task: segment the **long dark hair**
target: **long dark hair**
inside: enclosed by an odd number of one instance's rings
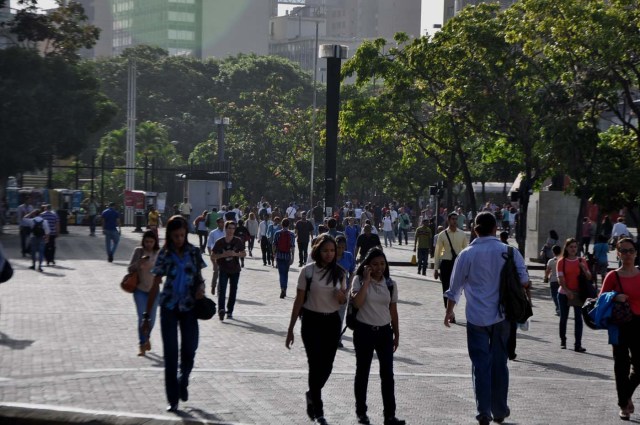
[[[158,236],[155,232],[151,230],[148,230],[144,232],[141,242],[141,246],[144,248],[144,240],[148,238],[150,238],[154,240],[154,242],[153,251],[157,251],[160,249]]]
[[[166,251],[174,251],[173,243],[171,237],[171,233],[179,229],[184,228],[186,233],[185,236],[185,245],[189,244],[188,239],[189,230],[188,228],[188,224],[185,218],[180,215],[174,215],[170,217],[166,224],[165,243],[163,247]]]
[[[567,238],[565,242],[563,248],[563,252],[562,256],[563,258],[567,258],[568,256],[568,252],[567,250],[569,245],[573,243],[579,244],[575,238]]]
[[[363,260],[357,269],[355,273],[358,276],[362,279],[364,274],[364,267],[369,265],[372,261],[374,259],[378,257],[383,257],[385,261],[385,269],[383,275],[387,281],[390,277],[389,266],[386,256],[382,250],[377,247],[372,247],[366,254]]]
[[[321,259],[321,251],[323,246],[328,243],[333,245],[336,253],[331,263],[324,265],[323,269],[326,270],[322,276],[323,280],[329,274],[329,281],[333,282],[334,288],[340,280],[344,277],[345,273],[344,269],[337,264],[337,245],[335,240],[330,234],[322,234],[315,239],[312,248],[311,257],[318,266]]]

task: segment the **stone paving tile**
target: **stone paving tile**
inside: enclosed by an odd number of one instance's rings
[[[162,362],[162,346],[158,326],[152,333],[153,350],[144,358],[137,357],[136,318],[132,297],[118,288],[131,252],[141,236],[125,229],[114,263],[106,262],[103,237],[89,238],[83,228],[71,227],[71,234],[58,239],[58,265],[39,273],[27,269],[31,262],[19,257],[19,243],[15,226],[0,238],[13,260],[17,276],[0,287],[0,403],[26,403],[172,417],[164,412],[165,401]],[[295,345],[291,351],[283,347],[293,298],[279,299],[277,270],[263,266],[257,248],[242,272],[234,320],[200,322],[201,337],[190,389],[190,400],[182,405],[184,417],[215,421],[263,424],[307,424],[303,395],[306,389],[306,359],[297,324]],[[606,333],[585,329],[583,345],[590,351],[581,355],[569,350],[559,350],[556,316],[540,271],[533,272],[535,315],[529,332],[518,333],[518,360],[510,363],[510,405],[513,413],[507,424],[605,424],[618,423],[611,349],[606,343]],[[459,324],[448,330],[442,325],[443,311],[440,283],[432,280],[432,271],[425,277],[415,275],[415,267],[395,267],[391,273],[399,283],[401,340],[395,363],[398,415],[413,424],[474,424],[475,409],[466,344],[464,301],[456,310]],[[324,391],[326,417],[334,424],[355,424],[353,393],[354,353],[349,330],[344,336],[345,349],[339,350],[332,375]],[[369,412],[373,424],[382,424],[380,385],[374,363],[369,388]],[[412,251],[404,246],[388,250],[390,260],[406,261]],[[299,268],[293,266],[290,276],[291,296]],[[571,345],[573,326],[571,319],[568,332]]]

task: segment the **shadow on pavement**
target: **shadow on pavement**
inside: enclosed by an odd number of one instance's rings
[[[240,304],[258,306],[265,306],[266,304],[259,302],[246,300],[236,299],[236,303]]]
[[[1,332],[0,333],[0,345],[9,347],[9,348],[17,350],[21,350],[25,349],[30,346],[36,341],[32,340],[16,340],[11,338],[7,335]]]
[[[155,367],[164,368],[164,358],[158,354],[147,352],[143,358],[148,360],[152,362],[151,367]]]
[[[270,328],[253,323],[241,320],[235,319],[230,320],[225,320],[224,323],[229,325],[241,327],[249,330],[255,332],[264,334],[275,335],[282,337],[286,337],[287,333],[286,331],[276,331]]]
[[[408,301],[398,300],[397,303],[400,304],[404,304],[414,306],[422,306],[423,304],[418,302],[412,301]]]
[[[186,419],[203,419],[209,421],[216,421],[216,423],[224,423],[217,421],[222,421],[221,417],[214,414],[198,408],[191,407],[186,410],[179,410],[176,415]]]
[[[604,374],[579,368],[576,368],[556,363],[548,363],[544,362],[521,359],[520,363],[530,364],[547,368],[547,369],[583,377],[583,378],[588,377],[607,380],[613,380],[613,374]],[[578,355],[584,355],[583,353]]]

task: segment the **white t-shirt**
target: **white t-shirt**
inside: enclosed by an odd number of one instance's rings
[[[398,214],[396,210],[391,209],[390,211],[390,215],[393,222],[393,223],[397,222]]]
[[[300,271],[298,279],[297,290],[306,290],[307,282],[305,272],[306,268],[313,267],[313,275],[310,288],[304,308],[308,310],[320,313],[332,313],[340,310],[340,304],[336,299],[334,295],[334,291],[339,289],[346,290],[346,279],[345,277],[334,287],[332,282],[329,281],[329,273],[324,277],[326,270],[317,266],[314,262],[304,266]]]
[[[392,231],[393,229],[393,220],[391,217],[387,216],[385,216],[382,220],[382,230],[385,231]]]
[[[397,303],[398,297],[397,285],[392,279],[390,282],[393,288],[390,292],[384,277],[379,281],[371,281],[367,293],[364,304],[358,310],[356,318],[358,321],[371,326],[383,326],[388,325],[391,321],[391,316],[389,307],[390,303]],[[361,277],[357,276],[353,281],[352,294],[356,294],[361,289],[362,285]]]

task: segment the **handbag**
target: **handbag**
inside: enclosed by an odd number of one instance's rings
[[[137,271],[134,271],[134,272],[126,274],[122,280],[120,285],[123,290],[128,293],[133,293],[135,290],[138,284],[138,275]]]
[[[411,265],[416,265],[417,263],[417,261],[416,254],[413,254],[410,261]]]
[[[597,291],[592,281],[588,279],[582,269],[580,267],[580,273],[578,279],[579,284],[579,288],[578,292],[581,299],[584,300],[597,297]],[[582,259],[579,259],[580,263],[582,262]]]
[[[630,305],[628,301],[620,302],[615,300],[612,305],[611,316],[608,323],[615,325],[621,325],[630,322],[633,318],[633,313],[631,309]],[[615,271],[616,276],[618,283],[619,291],[620,295],[625,293],[623,292],[619,275],[617,271]]]
[[[200,320],[209,320],[215,315],[217,306],[215,302],[212,299],[205,297],[196,300],[194,307],[196,317]]]

